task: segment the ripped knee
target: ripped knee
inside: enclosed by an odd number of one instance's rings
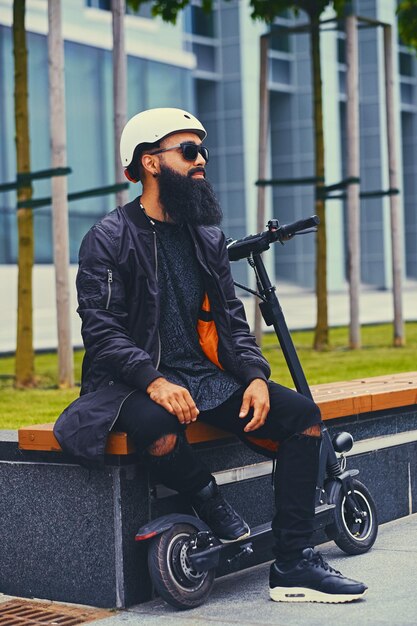
[[[309,427],[303,431],[302,432],[301,434],[305,435],[305,436],[321,438],[321,425],[319,424],[313,424],[315,425]]]
[[[148,448],[148,452],[153,456],[162,456],[166,455],[170,453],[174,450],[176,444],[177,438],[177,434],[167,434],[152,443]]]

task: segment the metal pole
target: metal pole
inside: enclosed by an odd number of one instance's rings
[[[265,180],[267,176],[267,162],[269,115],[268,69],[269,33],[260,36],[260,73],[259,96],[259,141],[258,164],[258,180]],[[258,185],[257,194],[257,232],[263,231],[265,227],[265,211],[266,189],[265,185]],[[262,338],[262,319],[260,311],[256,300],[255,307],[255,312],[254,333],[258,344],[261,346]]]
[[[54,257],[56,286],[57,319],[58,339],[58,378],[60,387],[70,387],[74,385],[73,370],[73,356],[71,336],[70,300],[69,277],[69,242],[67,184],[67,176],[54,176],[52,180],[52,202]],[[61,0],[48,0],[48,19],[49,23],[48,40],[49,88],[50,121],[52,168],[67,167],[66,137],[65,98],[64,71],[64,52],[61,23]]]
[[[127,65],[125,49],[125,35],[124,28],[125,6],[125,0],[112,0],[113,53],[113,94],[114,116],[114,157],[115,177],[116,183],[126,182],[120,160],[119,145],[121,133],[126,122],[127,100]],[[128,200],[127,191],[123,190],[116,193],[116,201],[118,205],[124,205]]]
[[[403,257],[403,249],[401,235],[401,223],[399,195],[390,195],[391,238],[392,250],[393,301],[394,307],[394,346],[403,346],[405,342],[403,318],[402,291]],[[386,115],[388,146],[389,184],[390,189],[398,189],[398,173],[394,93],[393,61],[392,40],[392,27],[385,24],[383,28],[384,36],[385,87],[386,107]]]
[[[360,162],[359,119],[359,91],[358,68],[358,42],[357,19],[355,15],[348,15],[345,22],[346,42],[346,60],[347,64],[346,81],[346,93],[347,97],[346,114],[347,142],[347,177],[359,178]],[[350,307],[349,344],[351,349],[357,349],[361,347],[361,337],[359,313],[360,273],[360,210],[359,183],[352,183],[347,186],[348,249],[349,285]]]

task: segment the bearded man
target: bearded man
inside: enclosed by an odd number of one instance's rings
[[[311,546],[321,432],[321,414],[315,403],[300,394],[269,380],[270,368],[249,330],[241,301],[236,298],[225,241],[219,226],[223,214],[205,172],[210,152],[202,143],[207,133],[199,120],[186,111],[169,108],[140,112],[125,125],[121,140],[121,160],[129,181],[142,181],[143,195],[106,216],[87,232],[80,249],[77,288],[85,351],[80,398],[64,411],[54,429],[62,448],[84,461],[103,461],[107,435],[111,429],[125,431],[159,481],[188,497],[195,511],[222,541],[233,541],[251,534],[248,525],[223,497],[214,478],[187,441],[184,429],[198,419],[237,435],[246,444],[276,459],[275,483],[276,513],[272,522],[276,558],[270,570],[270,596],[275,601],[347,602],[364,596],[366,585],[349,579],[332,569]]]

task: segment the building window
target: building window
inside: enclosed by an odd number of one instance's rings
[[[289,60],[278,59],[272,58],[270,65],[270,78],[271,82],[278,84],[287,84],[287,85],[291,83],[291,69]]]
[[[105,10],[111,10],[111,0],[86,0],[86,6],[93,8],[94,8]]]
[[[197,65],[194,75],[196,77],[210,78],[217,74],[218,70],[217,56],[216,19],[217,11],[214,10],[209,13],[204,12],[200,5],[194,0],[184,11],[184,49],[194,53],[196,57]]]
[[[411,50],[400,43],[399,52],[399,65],[400,83],[401,105],[409,110],[411,109],[415,111],[417,106],[416,96],[417,76],[417,65],[415,55]]]
[[[338,34],[337,41],[337,51],[338,63],[341,64],[346,64],[346,38],[344,33],[339,32]]]
[[[211,72],[215,72],[216,70],[215,48],[213,46],[194,43],[192,46],[192,49],[197,59],[197,65],[199,70]]]
[[[190,34],[211,38],[215,38],[215,27],[214,12],[207,13],[199,6],[193,4],[185,14],[185,31]]]
[[[152,1],[142,3],[138,11],[134,11],[133,9],[126,5],[126,14],[133,15],[143,18],[152,18],[152,14],[151,10],[152,6]],[[86,6],[93,8],[109,11],[112,9],[112,4],[111,0],[86,0]]]
[[[288,30],[292,25],[294,16],[291,11],[284,10],[280,15],[270,29],[269,40],[269,49],[268,53],[269,61],[269,74],[268,78],[270,90],[281,91],[286,91],[291,88],[293,79],[292,74],[292,62],[294,58],[293,51],[293,34]]]
[[[271,30],[270,41],[270,49],[275,51],[288,53],[291,52],[291,36],[288,32],[288,30],[282,27],[280,28],[278,27]]]
[[[409,52],[399,52],[399,65],[400,75],[403,76],[413,77],[415,74],[415,65],[414,60]]]

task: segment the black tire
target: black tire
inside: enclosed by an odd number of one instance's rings
[[[215,573],[214,569],[202,572],[197,572],[192,569],[187,557],[187,550],[190,539],[198,530],[191,525],[183,523],[175,525],[151,541],[148,552],[148,565],[151,578],[156,591],[167,603],[179,609],[191,609],[204,603],[210,592],[214,581]]]
[[[358,480],[353,479],[352,483],[357,502],[360,506],[362,511],[366,512],[366,519],[357,521],[347,505],[345,496],[340,482],[336,480],[329,482],[326,487],[329,503],[335,504],[334,519],[333,523],[325,529],[329,538],[335,541],[336,545],[347,554],[354,555],[362,554],[368,551],[373,545],[376,539],[378,532],[378,523],[376,507],[373,499],[369,491],[365,485]]]

